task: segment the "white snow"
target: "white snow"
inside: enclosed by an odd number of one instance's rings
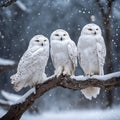
[[[0,58],[0,65],[14,65],[16,63],[14,61],[7,59]]]
[[[95,75],[90,78],[93,78],[101,80],[106,80],[110,79],[114,77],[120,77],[120,72],[116,72],[112,73],[100,76],[101,75]]]
[[[0,118],[7,112],[0,107]]]
[[[71,79],[76,79],[74,80],[81,81],[79,80],[83,81],[89,79],[91,77],[87,76],[80,75],[78,76],[71,76]]]
[[[113,109],[101,109],[97,108],[95,109],[91,109],[85,110],[87,109],[79,110],[71,110],[67,111],[55,112],[56,111],[51,112],[47,111],[41,114],[32,114],[28,112],[24,113],[21,119],[19,120],[120,120],[120,106],[116,106],[116,107],[111,108]],[[1,117],[7,112],[1,108],[0,109],[0,117]]]
[[[46,78],[48,79],[44,80],[47,81],[53,78],[54,76],[55,78],[55,74],[52,75]]]
[[[95,22],[96,21],[96,17],[93,15],[90,16],[92,22]]]
[[[33,92],[35,95],[36,91],[34,86],[33,88],[32,88],[19,99],[13,104],[18,104],[24,102],[28,96],[32,94]]]
[[[1,93],[3,97],[9,101],[11,101],[11,103],[13,103],[21,98],[21,96],[16,94],[10,93],[2,90]]]
[[[69,111],[57,112],[46,112],[40,115],[34,114],[36,115],[31,115],[27,113],[28,114],[22,115],[24,116],[20,119],[23,120],[119,120],[120,118],[120,106],[119,108],[115,108],[107,110],[97,109],[81,110],[73,110]]]
[[[9,101],[7,101],[0,99],[0,103],[3,104],[7,104],[11,105],[13,104]]]
[[[116,72],[112,73],[104,75],[94,75],[90,77],[91,76],[84,76],[82,75],[70,77],[78,81],[79,81],[82,80],[80,81],[84,80],[82,81],[89,79],[93,79],[91,78],[101,80],[106,80],[110,79],[114,77],[120,77],[120,72]]]

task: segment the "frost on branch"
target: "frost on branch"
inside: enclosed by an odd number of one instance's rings
[[[42,84],[36,85],[36,93],[34,89],[32,89],[26,94],[21,98],[20,102],[16,102],[16,104],[12,105],[11,106],[9,110],[1,119],[2,120],[7,120],[9,117],[9,120],[18,120],[27,109],[31,107],[35,100],[51,89],[55,88],[55,87],[59,86],[70,89],[76,90],[80,90],[90,86],[99,87],[103,89],[108,89],[113,87],[119,87],[120,85],[120,72],[117,72],[109,74],[102,76],[95,76],[97,75],[90,77],[78,76],[70,78],[69,76],[62,76],[62,75],[58,77],[59,78],[53,76],[48,78],[47,81]]]

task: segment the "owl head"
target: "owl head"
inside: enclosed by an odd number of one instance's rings
[[[43,35],[36,35],[30,40],[29,47],[35,46],[39,46],[42,47],[50,45],[49,44],[49,40]]]
[[[95,35],[93,36],[97,35],[101,35],[101,30],[99,26],[93,23],[92,23],[85,25],[82,30],[81,33],[81,35]]]
[[[62,29],[58,29],[54,31],[53,32],[50,37],[50,40],[57,40],[62,42],[63,41],[71,39],[70,38],[69,34],[64,30]]]

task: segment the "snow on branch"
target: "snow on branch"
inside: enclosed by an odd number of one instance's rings
[[[22,97],[20,96],[22,95],[19,95],[7,92],[3,90],[1,92],[2,97],[7,101],[8,101],[12,104],[13,104]]]
[[[1,94],[3,99],[0,99],[0,106],[3,107],[8,108],[18,100],[22,97],[21,96],[16,94],[12,94],[3,90],[2,89]]]
[[[6,59],[0,58],[0,72],[3,72],[9,69],[14,68],[15,68],[17,64],[15,63],[16,62],[8,59]]]
[[[0,4],[0,8],[4,7],[8,7],[9,6],[18,0],[8,0],[8,1],[4,3],[1,5]]]
[[[5,65],[3,66],[8,65],[14,65],[16,63],[14,61],[7,59],[0,58],[0,65]]]
[[[19,0],[17,0],[16,3],[17,6],[23,11],[29,13],[31,11],[23,4],[25,3],[23,3]]]
[[[70,89],[76,90],[80,90],[90,86],[99,87],[103,89],[107,89],[116,87],[120,87],[120,72],[117,72],[113,73],[101,76],[96,75],[91,77],[77,76],[72,77],[66,76],[62,76],[64,75],[59,76],[58,78],[54,76],[50,77],[47,80],[47,81],[42,84],[36,85],[35,92],[33,88],[24,95],[23,98],[24,99],[23,101],[21,97],[20,99],[22,100],[17,100],[20,101],[12,105],[11,106],[9,110],[0,120],[8,120],[6,119],[13,120],[19,120],[22,115],[27,109],[31,107],[35,100],[51,89],[52,89],[59,86]]]

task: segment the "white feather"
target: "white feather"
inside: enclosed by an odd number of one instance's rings
[[[16,91],[20,91],[23,87],[32,86],[33,86],[39,83],[43,83],[45,79],[45,68],[48,60],[49,54],[49,42],[47,38],[42,35],[37,35],[33,37],[30,42],[28,48],[24,54],[23,55],[19,62],[17,70],[17,73],[16,74],[11,76],[10,78],[12,79],[11,83],[14,84],[14,88]]]
[[[90,76],[95,74],[102,75],[104,74],[104,70],[103,69],[105,61],[106,52],[106,48],[105,45],[104,40],[101,34],[101,30],[100,27],[95,24],[88,24],[84,26],[81,32],[81,36],[79,38],[77,47],[78,51],[78,55],[79,63],[85,74],[85,75],[89,75]],[[96,98],[100,91],[100,88],[96,87],[88,87],[88,88],[81,90],[83,94],[84,94],[87,99],[92,99],[92,97]]]
[[[50,37],[51,43],[51,56],[52,60],[55,70],[55,74],[58,76],[62,74],[65,75],[73,75],[75,71],[75,68],[77,64],[77,48],[74,42],[70,39],[69,34],[65,31],[61,29],[59,29],[55,31],[51,34],[51,39]]]

